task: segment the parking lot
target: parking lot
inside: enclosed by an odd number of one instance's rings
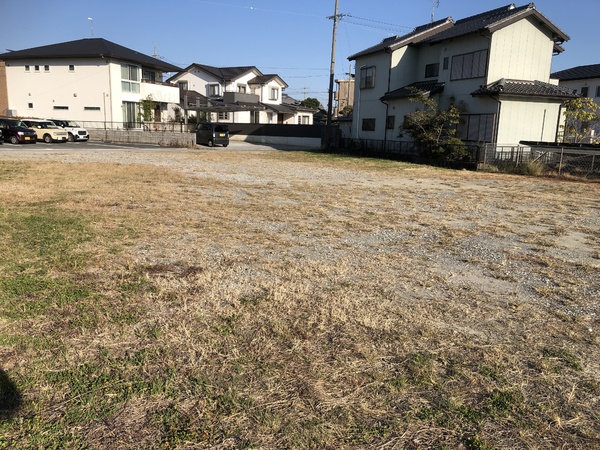
[[[15,151],[22,152],[68,152],[91,151],[113,151],[117,150],[130,151],[137,151],[141,150],[148,151],[206,151],[210,152],[241,151],[262,151],[285,150],[297,150],[298,147],[279,145],[274,146],[263,144],[256,144],[238,141],[230,141],[229,147],[222,147],[218,146],[212,147],[197,145],[192,149],[188,148],[182,148],[166,147],[149,144],[121,143],[110,143],[98,141],[55,143],[45,143],[40,141],[35,144],[11,144],[7,142],[0,146],[0,152],[11,152]]]

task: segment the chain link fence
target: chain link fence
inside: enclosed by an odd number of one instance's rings
[[[588,145],[545,143],[523,143],[523,145],[515,146],[499,146],[492,144],[485,144],[480,151],[478,168],[485,170],[497,170],[503,172],[581,177],[586,178],[600,178],[600,146]]]

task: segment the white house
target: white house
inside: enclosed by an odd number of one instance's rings
[[[5,105],[0,105],[0,114],[23,117],[57,118],[75,120],[88,124],[106,124],[110,128],[135,128],[140,126],[140,105],[143,100],[150,99],[154,102],[153,121],[167,121],[167,104],[179,102],[179,87],[162,82],[164,73],[179,72],[180,68],[101,38],[89,38],[0,54],[0,60],[5,61],[5,68],[7,100]]]
[[[187,113],[191,111],[202,112],[207,112],[212,115],[211,120],[229,123],[290,124],[312,124],[314,110],[295,104],[284,103],[284,90],[289,86],[277,74],[263,74],[254,66],[216,67],[200,64],[193,64],[166,80],[181,87],[182,92],[191,91],[206,97],[206,104],[199,102],[190,105],[187,101],[180,104]]]
[[[399,130],[405,115],[419,108],[419,104],[410,100],[419,93],[436,99],[442,109],[454,103],[465,108],[458,134],[464,141],[478,143],[495,143],[499,145],[516,145],[520,140],[541,141],[555,141],[563,101],[574,96],[570,90],[560,87],[550,81],[550,69],[553,56],[564,51],[560,45],[570,38],[536,9],[533,4],[517,7],[512,4],[456,21],[448,18],[418,27],[407,35],[388,38],[376,45],[349,57],[356,64],[355,102],[351,137],[357,139],[375,139],[387,142],[407,140],[407,135],[400,135]]]
[[[559,81],[559,85],[566,88],[571,89],[574,93],[578,94],[582,97],[588,97],[594,99],[595,103],[600,103],[600,64],[594,64],[592,65],[583,65],[555,72],[551,74],[551,78]]]

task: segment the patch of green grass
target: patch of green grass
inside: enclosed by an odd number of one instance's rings
[[[583,370],[580,358],[575,354],[565,349],[559,349],[555,348],[545,347],[542,351],[542,356],[557,362],[559,365],[554,365],[554,371],[558,372],[561,370],[559,366],[565,367],[579,372]]]

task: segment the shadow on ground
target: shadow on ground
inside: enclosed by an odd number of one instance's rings
[[[16,386],[4,370],[0,369],[0,419],[5,420],[11,418],[18,410],[21,404],[21,395]]]

